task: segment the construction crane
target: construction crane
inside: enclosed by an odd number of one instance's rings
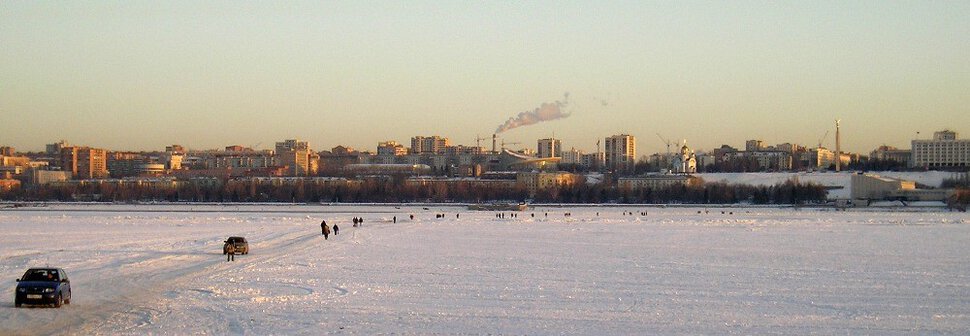
[[[670,151],[670,147],[672,143],[667,139],[662,136],[658,133],[655,134],[666,144],[667,151],[667,155],[669,156],[671,152]]]
[[[822,148],[822,144],[827,137],[828,133],[829,135],[829,130],[826,130],[825,134],[818,140],[818,144],[817,148]]]
[[[485,140],[487,140],[487,138],[483,138],[479,136],[481,135],[477,135],[475,139],[476,143],[476,147],[481,147],[480,145],[480,141]]]
[[[522,144],[519,142],[506,142],[503,140],[502,140],[501,144],[502,148],[501,146],[502,149],[506,149],[506,145],[515,145]]]

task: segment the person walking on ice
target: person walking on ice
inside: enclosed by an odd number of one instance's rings
[[[235,248],[234,244],[233,244],[228,241],[226,241],[225,249],[227,256],[227,262],[232,261],[234,261],[235,249]]]
[[[326,223],[324,220],[321,224],[322,234],[325,238],[325,240],[327,240],[330,233],[330,228]]]
[[[333,226],[333,234],[335,235],[339,234],[339,228],[337,224],[335,223]]]

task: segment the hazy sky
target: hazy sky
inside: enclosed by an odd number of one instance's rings
[[[22,150],[42,150],[44,145],[59,140],[116,150],[161,150],[170,143],[197,149],[218,148],[235,144],[272,148],[274,142],[292,138],[307,140],[317,151],[342,144],[373,151],[378,141],[394,140],[408,144],[413,135],[442,135],[459,144],[474,145],[476,135],[488,137],[512,116],[563,100],[564,118],[505,131],[499,137],[534,148],[536,139],[556,135],[565,146],[594,151],[597,139],[624,132],[638,137],[638,155],[665,150],[657,132],[670,140],[685,139],[696,149],[710,149],[725,144],[743,148],[746,139],[814,145],[830,129],[824,145],[834,149],[834,119],[842,118],[843,149],[867,153],[881,143],[906,148],[919,131],[922,137],[948,127],[970,138],[970,1],[675,1],[495,2],[413,1],[329,2],[155,1],[79,2],[0,1],[0,143]]]

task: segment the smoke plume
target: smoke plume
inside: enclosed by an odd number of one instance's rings
[[[535,124],[544,121],[566,118],[572,114],[563,112],[568,103],[569,94],[565,93],[563,101],[556,101],[552,103],[544,103],[539,107],[531,111],[520,112],[517,117],[510,118],[503,124],[498,127],[495,133],[499,133],[519,127]]]

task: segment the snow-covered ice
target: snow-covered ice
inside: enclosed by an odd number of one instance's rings
[[[58,206],[0,211],[0,334],[377,334],[671,334],[970,334],[970,217],[965,213],[845,211],[803,209],[729,208],[548,207],[519,213],[517,218],[497,219],[494,212],[474,212],[456,207],[332,206]],[[74,301],[61,309],[13,307],[14,281],[27,267],[63,266],[72,278]],[[231,235],[246,236],[252,252],[227,263],[221,252],[222,240]],[[320,219],[341,226],[340,234],[325,241],[319,232]],[[366,219],[362,228],[351,227],[354,215]]]

